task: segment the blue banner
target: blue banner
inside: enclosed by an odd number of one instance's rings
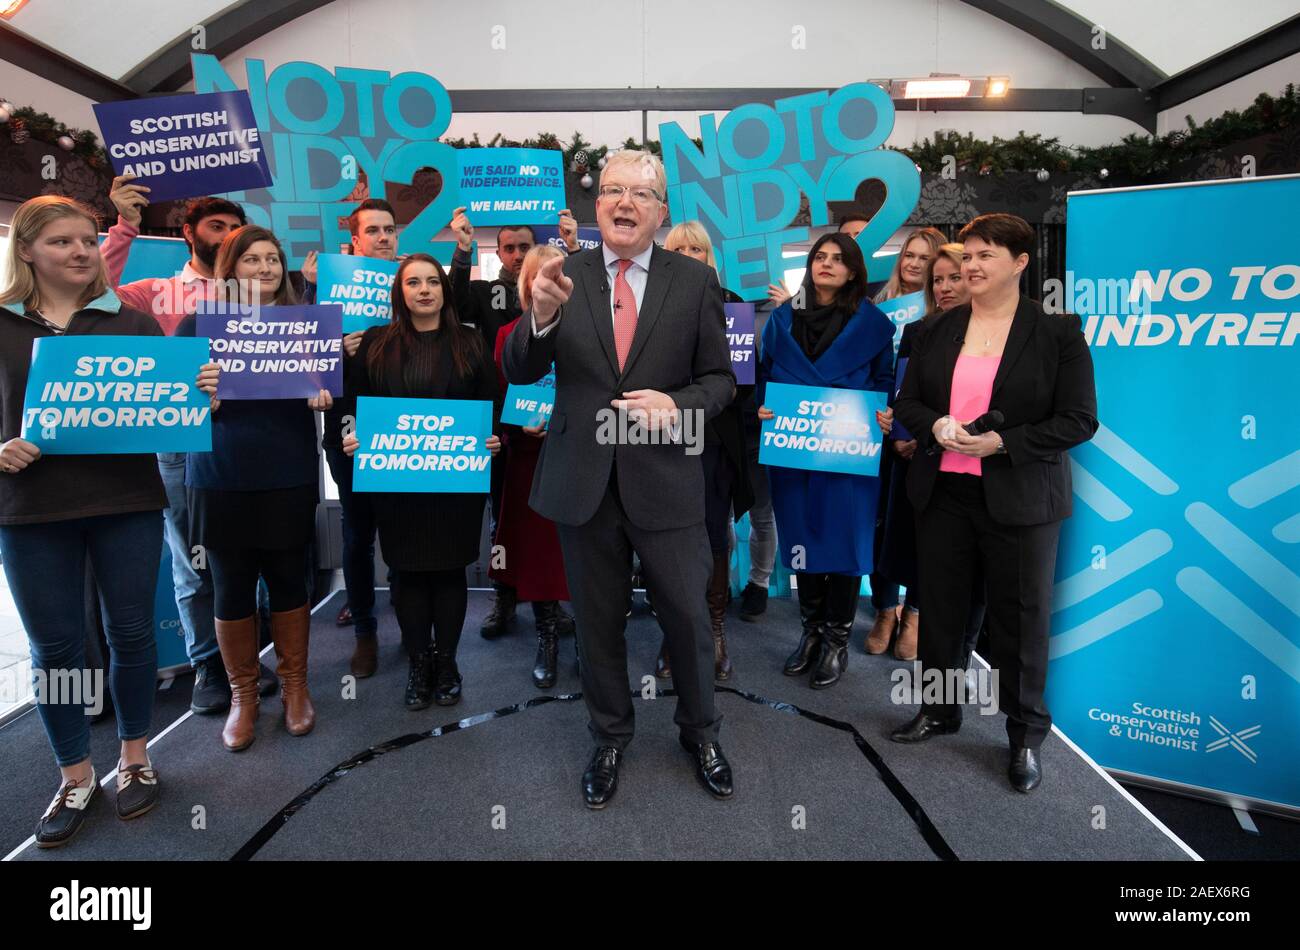
[[[210,396],[197,389],[196,380],[201,366],[208,362],[208,339],[140,336],[73,336],[35,339],[23,410],[22,438],[38,446],[44,454],[116,454],[211,451]]]
[[[277,306],[246,309],[216,301],[199,301],[196,307],[198,336],[210,338],[212,358],[222,367],[217,390],[221,400],[315,398],[323,388],[336,397],[342,396],[342,337],[340,308],[336,306]]]
[[[786,269],[783,247],[809,240],[809,226],[791,227],[806,196],[812,228],[831,225],[830,206],[854,204],[860,184],[873,179],[883,182],[888,198],[857,238],[868,265],[868,281],[887,279],[892,259],[872,256],[907,221],[920,196],[919,168],[905,154],[882,147],[894,126],[895,109],[888,93],[871,82],[858,82],[836,89],[804,93],[770,103],[747,103],[727,112],[720,123],[712,113],[700,116],[699,139],[673,121],[659,125],[668,189],[669,212],[673,221],[699,220],[712,239],[723,284],[748,301],[766,300],[768,283],[779,282]]]
[[[1300,175],[1073,194],[1067,201],[1067,279],[1058,304],[1081,315],[1095,365],[1101,427],[1093,440],[1071,452],[1076,508],[1064,526],[1057,564],[1048,699],[1058,726],[1103,766],[1231,795],[1300,807],[1300,425],[1295,411],[1300,285],[1292,210],[1300,206]]]
[[[550,225],[531,225],[537,244],[553,246],[562,249],[567,247],[560,235],[558,226]],[[599,246],[603,242],[599,228],[578,227],[576,237],[581,250],[588,250]]]
[[[531,427],[535,427],[549,420],[553,407],[555,395],[555,376],[553,366],[551,371],[535,384],[521,385],[512,384],[508,386],[500,419],[502,423]]]
[[[877,304],[878,308],[895,324],[893,347],[896,355],[898,351],[904,326],[924,316],[926,311],[925,291],[918,291]]]
[[[272,177],[247,92],[232,91],[97,103],[93,107],[115,173],[138,175],[136,183],[150,188],[150,202],[215,194],[270,185]]]
[[[875,418],[875,411],[886,409],[886,393],[774,383],[767,383],[764,401],[775,417],[762,422],[759,462],[767,465],[869,476],[878,476],[882,446],[882,434]]]
[[[342,307],[342,333],[350,333],[362,331],[375,326],[387,326],[391,320],[391,295],[393,282],[399,266],[399,262],[342,254],[320,254],[317,259],[318,263],[316,300],[318,304],[336,304]]]
[[[462,204],[467,207],[467,216],[476,225],[553,224],[558,221],[560,211],[566,207],[563,153],[555,150],[512,148],[459,149],[459,191]]]
[[[189,665],[184,632],[176,600],[176,590],[173,577],[171,552],[165,538],[161,546],[161,555],[154,604],[154,631],[157,648],[157,666],[160,671]]]
[[[732,368],[738,384],[752,385],[755,381],[756,347],[755,340],[755,306],[751,303],[726,303],[724,307],[728,343],[731,356]]]
[[[492,433],[492,402],[471,400],[362,397],[357,398],[356,435],[360,444],[353,458],[355,492],[447,492],[464,493],[489,491],[491,455],[485,441]]]

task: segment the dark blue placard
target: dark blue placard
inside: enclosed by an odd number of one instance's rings
[[[135,173],[136,183],[150,187],[149,198],[152,202],[230,192],[271,185],[272,177],[247,91],[231,91],[100,103],[93,106],[116,175]]]
[[[323,388],[336,397],[342,396],[342,308],[330,305],[262,307],[247,311],[216,301],[197,302],[197,334],[211,339],[212,358],[222,366],[217,393],[222,400],[315,398]]]

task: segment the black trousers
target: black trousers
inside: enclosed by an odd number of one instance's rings
[[[962,669],[964,642],[978,570],[984,571],[991,665],[998,675],[1000,708],[1007,716],[1007,732],[1012,744],[1037,749],[1050,729],[1051,719],[1044,700],[1048,660],[1051,604],[1060,522],[1028,526],[1013,526],[996,523],[987,512],[980,476],[940,472],[927,508],[916,515],[922,622],[917,652],[923,671]],[[956,697],[944,694],[945,703],[923,705],[923,712],[943,718],[960,715]]]
[[[634,711],[627,670],[626,615],[631,593],[631,563],[634,550],[639,557],[647,588],[654,592],[654,606],[672,661],[673,684],[678,696],[674,720],[683,736],[696,743],[716,740],[720,721],[714,706],[714,656],[706,594],[713,561],[704,522],[683,528],[654,531],[639,528],[629,520],[618,496],[615,472],[593,519],[580,526],[557,525],[577,631],[583,693],[590,717],[589,728],[597,744],[624,749],[634,735]]]
[[[393,603],[404,647],[412,659],[432,647],[442,657],[455,658],[467,610],[467,579],[464,567],[440,571],[398,571],[396,575],[398,582],[393,589]]]

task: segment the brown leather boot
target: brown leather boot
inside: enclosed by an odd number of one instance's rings
[[[378,644],[377,635],[355,637],[354,651],[350,660],[350,673],[357,678],[367,678],[373,676],[377,669],[377,648]]]
[[[903,608],[899,636],[894,651],[895,658],[908,661],[915,660],[917,655],[919,632],[919,611]]]
[[[255,615],[235,621],[215,620],[215,630],[221,656],[231,688],[231,700],[227,719],[222,732],[222,741],[226,749],[233,752],[247,748],[254,740],[259,704],[258,679],[259,675],[257,619]]]
[[[284,710],[284,720],[287,731],[294,736],[306,735],[314,727],[315,713],[307,688],[308,638],[310,623],[309,609],[305,604],[295,610],[271,613],[272,638],[278,658],[277,673],[281,681],[281,694]]]
[[[866,640],[865,649],[868,654],[876,655],[884,653],[888,648],[894,633],[899,624],[899,607],[878,610],[872,627]]]
[[[710,615],[714,648],[715,672],[715,680],[727,681],[732,675],[732,663],[727,653],[724,625],[730,576],[729,554],[724,553],[714,556],[712,573],[707,591],[707,599]]]

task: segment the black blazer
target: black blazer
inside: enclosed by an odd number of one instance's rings
[[[1021,296],[993,385],[990,409],[1001,410],[1006,420],[997,430],[1008,452],[982,458],[984,494],[989,513],[998,522],[1010,525],[1033,525],[1061,520],[1072,514],[1072,482],[1067,450],[1092,438],[1098,426],[1092,359],[1077,315],[1047,315],[1039,303]],[[971,307],[967,304],[938,315],[917,336],[894,414],[919,441],[908,472],[908,496],[917,511],[923,511],[929,502],[943,453],[926,454],[936,441],[931,428],[950,406],[952,377],[970,319]]]

